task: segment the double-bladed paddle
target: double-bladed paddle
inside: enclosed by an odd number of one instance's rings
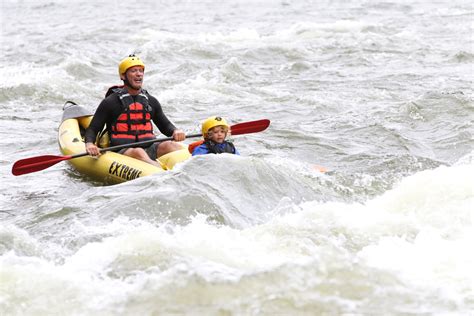
[[[46,155],[22,159],[15,162],[12,168],[12,173],[16,176],[39,171],[54,165],[62,161],[68,160],[89,155],[85,152],[79,154],[62,156]],[[264,131],[269,125],[271,120],[265,119],[262,120],[252,121],[235,124],[230,127],[231,133],[233,135],[249,134]],[[151,145],[152,143],[173,140],[172,136],[167,138],[156,139],[109,147],[100,149],[100,152],[112,151],[145,145]],[[191,134],[186,136],[186,138],[200,137],[203,134]]]

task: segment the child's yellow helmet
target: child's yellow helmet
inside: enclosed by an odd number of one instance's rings
[[[144,68],[146,67],[139,57],[133,54],[131,55],[130,55],[121,61],[119,65],[119,75],[121,79],[121,75],[125,73],[128,69],[134,66],[141,66]]]
[[[228,130],[229,128],[229,126],[227,122],[224,118],[217,116],[213,116],[208,118],[202,123],[202,134],[205,138],[208,132],[208,131],[214,127],[219,126],[225,126]]]

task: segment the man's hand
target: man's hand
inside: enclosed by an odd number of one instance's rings
[[[180,129],[175,129],[172,136],[175,142],[176,141],[181,141],[185,140],[186,137],[184,131],[183,131]]]
[[[85,146],[86,147],[86,151],[89,155],[93,156],[97,156],[100,155],[100,151],[98,147],[93,143],[88,142]]]

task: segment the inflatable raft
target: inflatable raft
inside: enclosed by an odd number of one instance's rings
[[[192,157],[184,144],[183,149],[165,155],[156,160],[161,164],[161,168],[150,164],[115,152],[109,151],[103,153],[98,157],[84,156],[68,160],[68,161],[77,171],[94,179],[109,184],[114,184],[138,178],[172,169],[176,164]],[[85,152],[84,134],[92,119],[93,115],[83,107],[68,100],[63,109],[63,116],[59,127],[58,136],[59,145],[61,152],[65,155],[73,155],[80,154]],[[107,133],[98,140],[99,147],[109,147]]]

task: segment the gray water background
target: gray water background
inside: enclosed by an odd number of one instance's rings
[[[383,314],[405,315],[470,314],[474,305],[471,266],[473,179],[473,5],[468,1],[159,1],[6,1],[1,3],[0,133],[1,137],[0,232],[0,308],[8,314],[149,315],[248,315]],[[272,123],[266,132],[233,137],[242,157],[201,157],[190,160],[173,171],[115,186],[104,186],[80,175],[65,163],[22,177],[11,176],[11,165],[18,159],[46,154],[59,154],[56,135],[65,100],[73,100],[93,112],[109,86],[119,83],[116,63],[129,53],[137,53],[146,63],[145,88],[159,99],[170,120],[190,134],[199,130],[201,121],[211,115],[223,115],[232,123],[268,118]],[[315,171],[314,164],[328,168],[326,175]],[[443,249],[452,256],[430,250]]]

